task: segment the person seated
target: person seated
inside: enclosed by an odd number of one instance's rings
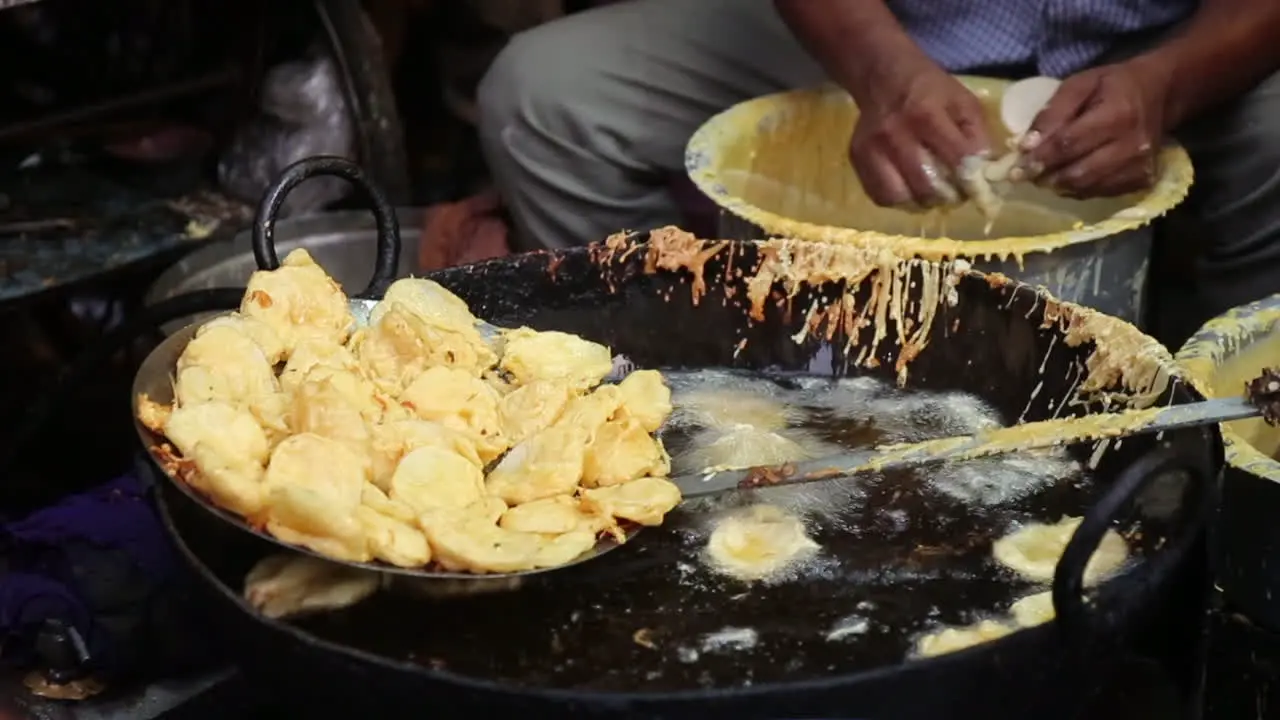
[[[1151,281],[1158,313],[1152,330],[1167,343],[1179,343],[1207,318],[1280,289],[1280,3],[1251,0],[1005,0],[628,0],[577,13],[518,34],[498,56],[478,89],[479,129],[485,155],[513,222],[517,248],[580,246],[622,229],[643,230],[681,221],[667,186],[672,174],[683,172],[684,144],[710,116],[751,97],[833,81],[848,91],[861,109],[849,156],[869,196],[880,205],[931,204],[934,184],[919,159],[924,149],[948,168],[989,146],[978,102],[951,73],[1017,78],[1039,74],[1065,79],[1028,136],[1028,166],[1038,182],[1062,194],[1084,198],[1130,193],[1153,183],[1161,138],[1171,134],[1186,146],[1198,177],[1188,200],[1162,224]]]

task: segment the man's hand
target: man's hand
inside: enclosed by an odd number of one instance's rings
[[[860,115],[850,145],[850,158],[869,197],[880,206],[915,205],[925,207],[959,200],[952,178],[964,157],[990,151],[983,108],[978,98],[958,81],[921,54],[918,59],[899,64],[893,72],[870,81],[859,98]]]
[[[1156,160],[1166,128],[1164,111],[1171,75],[1157,64],[1141,57],[1130,61],[1086,70],[1065,80],[1049,103],[1036,119],[1023,142],[1024,166],[1037,182],[1063,195],[1083,198],[1119,195],[1150,188],[1157,174]]]

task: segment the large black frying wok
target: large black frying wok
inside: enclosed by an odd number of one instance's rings
[[[895,499],[876,495],[861,511],[858,528],[820,538],[842,563],[828,574],[769,587],[738,585],[691,569],[680,516],[599,560],[490,593],[447,597],[441,592],[386,592],[352,608],[293,622],[264,620],[241,600],[242,579],[255,562],[280,548],[226,523],[162,479],[157,496],[169,530],[208,589],[209,611],[249,675],[307,716],[468,717],[502,713],[505,717],[946,718],[1062,718],[1075,716],[1128,658],[1165,657],[1170,645],[1190,645],[1199,632],[1204,559],[1201,536],[1222,453],[1216,428],[1130,438],[1103,453],[1085,489],[1050,490],[1015,515],[1052,521],[1065,512],[1087,516],[1059,566],[1054,586],[1058,620],[972,649],[930,660],[904,661],[913,630],[971,620],[965,609],[994,609],[1031,587],[1015,587],[989,567],[990,542],[1009,518],[931,499],[908,508],[917,520],[892,532],[880,521]],[[766,302],[763,319],[752,320],[742,299],[763,258],[780,244],[700,243],[702,272],[659,269],[688,246],[637,236],[603,246],[521,255],[431,274],[491,322],[569,331],[606,344],[644,367],[733,367],[894,378],[898,327],[890,318],[874,362],[855,367],[842,334],[799,336],[812,303],[849,295],[865,303],[871,280],[846,288],[844,281],[798,285],[790,301]],[[1069,394],[1094,344],[1065,342],[1063,321],[1044,322],[1047,306],[1064,319],[1073,312],[1025,286],[971,272],[958,280],[956,304],[940,304],[927,347],[909,365],[908,389],[972,391],[994,405],[1008,420],[1049,418]],[[1140,558],[1126,573],[1104,584],[1090,603],[1078,600],[1082,566],[1108,524],[1129,531]],[[698,638],[734,626],[757,628],[760,640],[751,651],[690,653]],[[861,607],[880,607],[869,630],[852,642],[832,642],[823,637],[833,621]],[[917,580],[876,583],[871,568],[916,562]],[[1202,398],[1174,377],[1160,402],[1187,402]],[[286,172],[285,185],[338,166],[323,162]],[[788,246],[796,259],[820,247]],[[964,534],[978,539],[961,548],[954,540]],[[918,264],[912,266],[917,291],[923,284]],[[256,227],[270,230],[270,212]],[[1092,447],[1071,448],[1084,459]],[[865,345],[870,328],[852,346]],[[390,219],[382,230],[395,239]]]

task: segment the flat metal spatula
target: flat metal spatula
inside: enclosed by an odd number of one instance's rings
[[[799,484],[829,480],[862,472],[892,470],[941,462],[969,460],[1015,452],[1039,449],[1100,439],[1161,432],[1261,416],[1262,411],[1242,397],[1231,397],[1175,406],[1117,413],[1108,413],[1016,425],[965,436],[943,438],[916,443],[888,445],[779,466],[769,466],[682,476],[674,479],[687,500],[746,489]]]

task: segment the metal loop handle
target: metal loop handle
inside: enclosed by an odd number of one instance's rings
[[[257,209],[252,232],[252,246],[257,266],[263,270],[275,270],[281,265],[276,251],[274,234],[277,217],[289,193],[298,185],[306,180],[320,176],[333,176],[345,179],[369,202],[376,221],[377,237],[376,259],[373,275],[366,289],[355,297],[379,300],[396,277],[401,249],[400,230],[395,212],[385,195],[369,181],[362,169],[352,161],[336,156],[317,156],[301,160],[287,167],[265,193]]]
[[[1170,448],[1160,448],[1145,455],[1125,468],[1099,501],[1087,510],[1076,530],[1068,542],[1056,567],[1052,584],[1052,598],[1056,620],[1070,637],[1082,637],[1090,617],[1084,598],[1084,577],[1087,566],[1116,517],[1152,479],[1170,470],[1185,470],[1202,481],[1209,480],[1207,471],[1175,453]]]

